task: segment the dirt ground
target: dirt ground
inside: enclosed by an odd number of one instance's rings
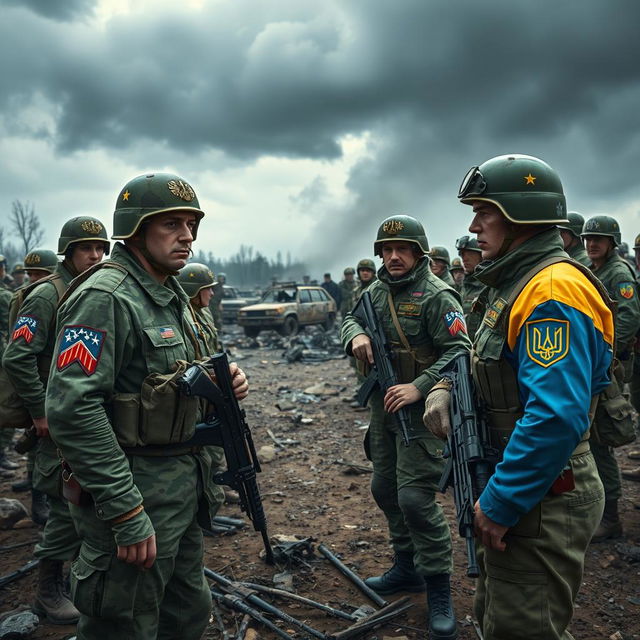
[[[368,417],[367,411],[356,410],[349,405],[356,383],[347,358],[322,362],[286,364],[281,348],[240,349],[241,341],[228,334],[226,343],[250,377],[251,396],[244,404],[257,448],[268,447],[261,453],[263,472],[258,476],[271,537],[277,534],[310,538],[313,555],[292,566],[267,566],[259,556],[262,546],[260,535],[249,526],[234,534],[205,537],[205,566],[229,577],[275,586],[274,579],[291,579],[296,593],[348,612],[363,604],[375,605],[334,568],[317,550],[321,542],[363,578],[383,572],[390,564],[391,556],[384,518],[375,505],[369,491],[370,473],[355,473],[345,461],[368,467],[361,444]],[[631,561],[624,555],[625,545],[640,544],[640,497],[640,484],[624,481],[624,496],[620,506],[626,536],[615,542],[592,545],[588,553],[583,584],[570,631],[576,639],[587,640],[640,638],[640,563]],[[477,639],[471,619],[474,584],[466,575],[464,544],[454,532],[455,569],[453,587],[460,640]],[[412,607],[394,620],[361,636],[365,638],[424,638],[426,625],[425,596],[411,595]],[[323,633],[335,634],[352,623],[299,604],[274,599],[276,605]],[[0,590],[0,613],[27,606],[34,594],[36,571]],[[0,546],[35,539],[39,530],[27,519],[10,531],[0,531]],[[0,554],[0,574],[5,574],[27,563],[32,554],[29,546]],[[41,624],[31,637],[39,639],[63,639],[73,635],[73,628]],[[221,610],[221,620],[232,638],[243,615]],[[0,483],[0,496],[21,499],[29,510],[29,496],[11,492],[12,479]],[[331,395],[291,396],[317,383],[323,383]],[[204,637],[214,639],[224,638],[214,616]],[[439,498],[452,524],[455,512],[450,495]],[[296,638],[312,637],[284,622],[278,625]],[[275,639],[276,634],[252,622],[258,638]],[[230,503],[222,508],[219,515],[240,517],[238,506]],[[633,467],[624,448],[616,451],[622,467]],[[267,431],[284,444],[278,447]]]

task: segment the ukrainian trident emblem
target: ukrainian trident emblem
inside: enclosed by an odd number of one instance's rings
[[[549,367],[562,359],[567,355],[569,347],[569,322],[565,320],[549,319],[543,319],[525,323],[526,331],[526,341],[527,353],[531,360],[545,368]]]

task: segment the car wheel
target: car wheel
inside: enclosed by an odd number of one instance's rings
[[[322,323],[322,326],[325,331],[328,331],[332,329],[335,324],[336,318],[336,314],[334,313],[329,313],[326,320]]]
[[[284,325],[279,329],[279,333],[283,336],[293,336],[297,334],[298,330],[298,322],[296,316],[289,316],[285,318]]]
[[[251,327],[245,326],[244,329],[245,336],[249,337],[250,338],[256,338],[259,334],[261,330],[261,328],[257,327]]]

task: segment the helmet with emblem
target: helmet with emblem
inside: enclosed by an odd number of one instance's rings
[[[128,239],[137,233],[142,222],[152,216],[173,211],[181,211],[192,212],[197,220],[192,231],[193,238],[196,239],[199,223],[204,214],[200,207],[198,199],[191,185],[177,175],[169,173],[153,173],[139,176],[129,181],[120,191],[115,208],[113,222],[114,227],[112,239]]]
[[[412,243],[418,246],[423,255],[429,253],[429,247],[426,235],[422,224],[413,217],[405,215],[395,215],[384,219],[378,229],[376,240],[374,244],[374,254],[382,257],[382,245],[384,242],[399,241]]]
[[[563,222],[557,225],[561,229],[565,229],[571,232],[575,237],[580,238],[583,228],[584,223],[584,219],[582,215],[577,212],[568,212],[567,216],[568,220],[567,222]]]
[[[74,244],[91,241],[102,241],[105,246],[105,255],[109,255],[110,244],[105,227],[98,219],[90,216],[78,216],[69,220],[63,225],[58,242],[58,255],[64,255],[69,247]]]
[[[206,289],[212,287],[216,281],[213,273],[209,267],[200,263],[189,263],[180,270],[177,278],[182,288],[190,299],[195,297],[202,289]]]
[[[621,242],[621,231],[618,223],[613,217],[605,215],[596,215],[585,221],[581,235],[582,239],[594,235],[611,237],[615,247],[619,246]]]
[[[450,271],[463,270],[464,268],[461,260],[458,256],[451,261]]]
[[[43,271],[53,275],[59,263],[59,260],[55,252],[49,249],[35,248],[26,255],[24,260],[25,270],[28,271]]]
[[[357,265],[356,271],[358,272],[361,270],[369,270],[375,273],[376,271],[375,263],[370,259],[361,259]]]
[[[6,267],[7,265],[7,261],[4,255],[0,254],[0,266],[2,266]]]
[[[495,157],[469,170],[464,178],[460,187],[458,197],[462,203],[470,205],[477,201],[484,201],[495,205],[507,219],[516,224],[556,224],[567,221],[566,201],[560,179],[556,171],[541,159],[532,156],[517,154],[510,154]]]
[[[25,267],[23,263],[16,263],[13,267],[11,271],[11,275],[19,274],[21,273],[25,273]]]
[[[450,264],[450,258],[448,250],[442,246],[432,246],[429,252],[429,257],[433,260],[440,260],[444,262],[449,266]]]
[[[476,238],[466,235],[456,240],[456,249],[458,252],[463,251],[473,251],[481,253],[481,250],[479,246]]]
[[[355,274],[355,270],[351,267],[348,267],[344,269],[343,274],[346,275],[351,275]]]
[[[640,249],[640,234],[638,234],[635,239],[633,249]]]

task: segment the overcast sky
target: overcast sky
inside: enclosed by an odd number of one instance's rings
[[[46,244],[54,247],[60,227],[67,218],[88,213],[102,219],[110,230],[115,198],[128,179],[153,170],[174,171],[192,184],[206,213],[195,247],[227,258],[243,242],[272,257],[279,248],[311,262],[313,278],[329,267],[336,271],[370,255],[377,224],[392,213],[407,213],[423,221],[430,241],[453,249],[455,238],[466,233],[471,209],[457,202],[458,185],[469,167],[502,153],[526,153],[543,158],[561,174],[569,208],[588,216],[605,212],[620,219],[624,239],[631,243],[640,229],[640,36],[640,3],[635,0],[540,0],[533,2],[458,0],[60,0],[0,0],[2,19],[0,23],[0,226],[7,226],[12,200],[31,201],[46,226]]]

